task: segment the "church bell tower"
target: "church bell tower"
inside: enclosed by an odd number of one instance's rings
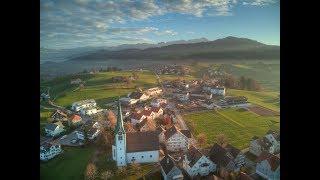
[[[119,166],[126,166],[126,133],[123,124],[123,120],[122,115],[121,104],[119,100],[118,105],[118,107],[117,122],[114,133],[115,133],[115,142],[112,148],[113,159],[116,161],[118,167]]]

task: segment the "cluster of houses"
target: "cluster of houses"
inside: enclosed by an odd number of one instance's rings
[[[181,65],[160,65],[156,67],[155,72],[158,74],[169,74],[182,75],[186,75],[190,74],[191,70],[189,67]]]
[[[152,97],[158,96],[158,95],[162,94],[162,89],[158,87],[156,87],[148,89],[143,92],[142,91],[132,92],[127,95],[127,97],[124,97],[119,100],[125,105],[133,105],[139,102],[143,102],[151,98]]]
[[[100,133],[100,129],[101,125],[98,122],[91,119],[84,121],[83,116],[87,115],[91,115],[100,111],[95,108],[98,108],[94,99],[84,100],[85,101],[74,102],[70,109],[74,111],[62,110],[58,109],[52,113],[49,119],[50,122],[45,125],[44,130],[46,137],[53,139],[49,142],[43,143],[40,144],[40,160],[46,161],[54,157],[62,152],[61,145],[71,145],[69,146],[83,145],[86,137],[89,140],[94,140]],[[77,129],[69,134],[65,135],[66,131],[66,126],[73,129],[75,128]]]

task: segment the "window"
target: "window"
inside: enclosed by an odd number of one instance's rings
[[[141,156],[141,158],[144,158],[144,156]]]
[[[152,155],[150,155],[150,158],[152,158]]]

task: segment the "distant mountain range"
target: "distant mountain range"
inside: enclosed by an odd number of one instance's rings
[[[207,39],[203,38],[186,41],[176,41],[164,43],[152,44],[121,45],[113,48],[105,48],[92,53],[89,53],[83,56],[72,58],[73,61],[88,61],[95,60],[118,59],[156,59],[171,60],[196,59],[217,59],[221,60],[224,59],[237,60],[244,59],[248,60],[253,59],[280,59],[280,46],[271,45],[267,45],[254,40],[229,36],[225,38],[209,41]]]

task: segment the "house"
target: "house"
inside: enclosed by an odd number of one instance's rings
[[[136,129],[141,132],[147,131],[151,131],[156,130],[156,127],[153,122],[150,122],[154,120],[150,119],[147,118],[145,119],[141,122],[137,124],[136,125]]]
[[[81,116],[77,115],[78,114],[74,114],[70,117],[69,122],[70,124],[75,125],[80,125],[78,124],[82,123],[82,119]]]
[[[43,93],[40,95],[40,99],[45,100],[51,99],[50,98],[49,94]]]
[[[256,162],[257,162],[256,169],[256,173],[268,180],[276,180],[280,179],[280,158],[274,155],[267,152],[262,152],[260,156],[258,158]]]
[[[130,117],[131,122],[133,125],[137,125],[135,124],[142,122],[145,118],[146,120],[146,117],[143,113],[139,113],[135,112],[131,114]]]
[[[147,89],[145,92],[146,95],[149,96],[156,96],[161,94],[162,93],[162,89],[158,88],[160,87],[155,87],[153,88]]]
[[[51,114],[51,117],[53,121],[66,121],[68,118],[67,114],[60,110],[57,110]]]
[[[183,102],[188,101],[190,96],[190,94],[188,93],[184,94],[176,94],[177,99]]]
[[[149,97],[149,96],[144,93],[140,92],[133,92],[129,94],[128,97],[132,99],[137,99],[139,101],[144,101],[150,98]]]
[[[266,133],[265,138],[267,138],[268,139],[271,144],[272,144],[269,152],[273,154],[276,154],[280,152],[280,135],[279,133],[275,131],[270,130]]]
[[[61,122],[57,122],[55,123],[50,123],[46,124],[45,128],[45,132],[47,136],[51,136],[54,137],[60,134],[65,131],[64,128],[63,124]]]
[[[245,158],[243,154],[242,154],[240,150],[230,145],[228,145],[225,147],[223,147],[215,143],[211,149],[209,153],[210,160],[214,162],[217,166],[217,169],[221,171],[222,175],[223,174],[226,172],[239,171],[241,166],[242,167],[245,163]]]
[[[151,106],[154,107],[160,107],[162,105],[167,103],[167,100],[165,99],[153,99],[155,100],[151,101]]]
[[[183,163],[183,169],[186,170],[186,171],[191,178],[197,176],[197,175],[204,176],[208,175],[211,171],[212,172],[216,171],[216,164],[214,164],[211,160],[201,153],[198,149],[193,146],[190,146],[190,147],[184,156]]]
[[[254,136],[250,143],[249,152],[255,155],[255,156],[259,156],[263,151],[267,151],[271,153],[273,152],[270,152],[270,148],[272,145],[266,137],[259,138],[255,136],[255,138]]]
[[[163,116],[163,109],[160,107],[151,107],[151,111],[153,112],[152,120],[153,119],[160,117],[162,114]]]
[[[96,107],[96,103],[94,99],[87,99],[89,100],[84,100],[76,102],[73,103],[71,109],[77,112],[81,110],[82,109],[88,108],[92,108]]]
[[[204,85],[203,90],[211,93],[215,95],[220,95],[225,96],[225,87],[214,86],[214,87],[205,86]]]
[[[124,98],[120,98],[121,103],[122,103],[126,105],[131,105],[135,104],[140,100],[138,99],[134,99],[127,97],[122,97]]]
[[[95,108],[90,107],[86,108],[82,108],[80,111],[80,114],[85,115],[89,115],[96,114],[97,113],[97,109]]]
[[[45,161],[47,161],[51,159],[56,156],[62,152],[61,145],[57,143],[51,143],[45,142],[47,143],[43,143],[40,147],[40,160]]]
[[[69,138],[71,139],[71,143],[75,144],[76,143],[81,142],[78,144],[82,144],[85,139],[85,135],[83,131],[80,130],[77,130],[73,131],[73,132],[69,134]]]
[[[82,83],[82,80],[79,78],[75,79],[72,79],[70,82],[70,84],[74,85],[72,84],[78,84]]]
[[[191,138],[190,134],[185,131],[180,131],[174,124],[173,126],[164,132],[164,142],[168,151],[176,152],[182,150],[186,152],[189,146],[189,138]]]
[[[100,129],[98,128],[92,127],[92,129],[91,127],[87,133],[87,138],[91,140],[97,137],[100,133]]]
[[[118,109],[117,124],[116,124],[114,136],[115,135],[114,145],[113,143],[112,148],[112,157],[116,162],[117,166],[125,166],[130,163],[153,163],[159,161],[159,153],[160,147],[158,134],[156,131],[136,132],[130,133],[126,133],[123,125],[123,121],[120,101],[119,100]]]
[[[164,180],[183,180],[183,175],[181,170],[179,169],[174,160],[170,155],[166,155],[160,162],[161,169],[161,173],[163,177]]]
[[[224,100],[224,104],[225,102],[227,106],[238,107],[244,107],[248,106],[248,99],[246,97],[242,96],[237,96],[233,97],[226,97]]]

